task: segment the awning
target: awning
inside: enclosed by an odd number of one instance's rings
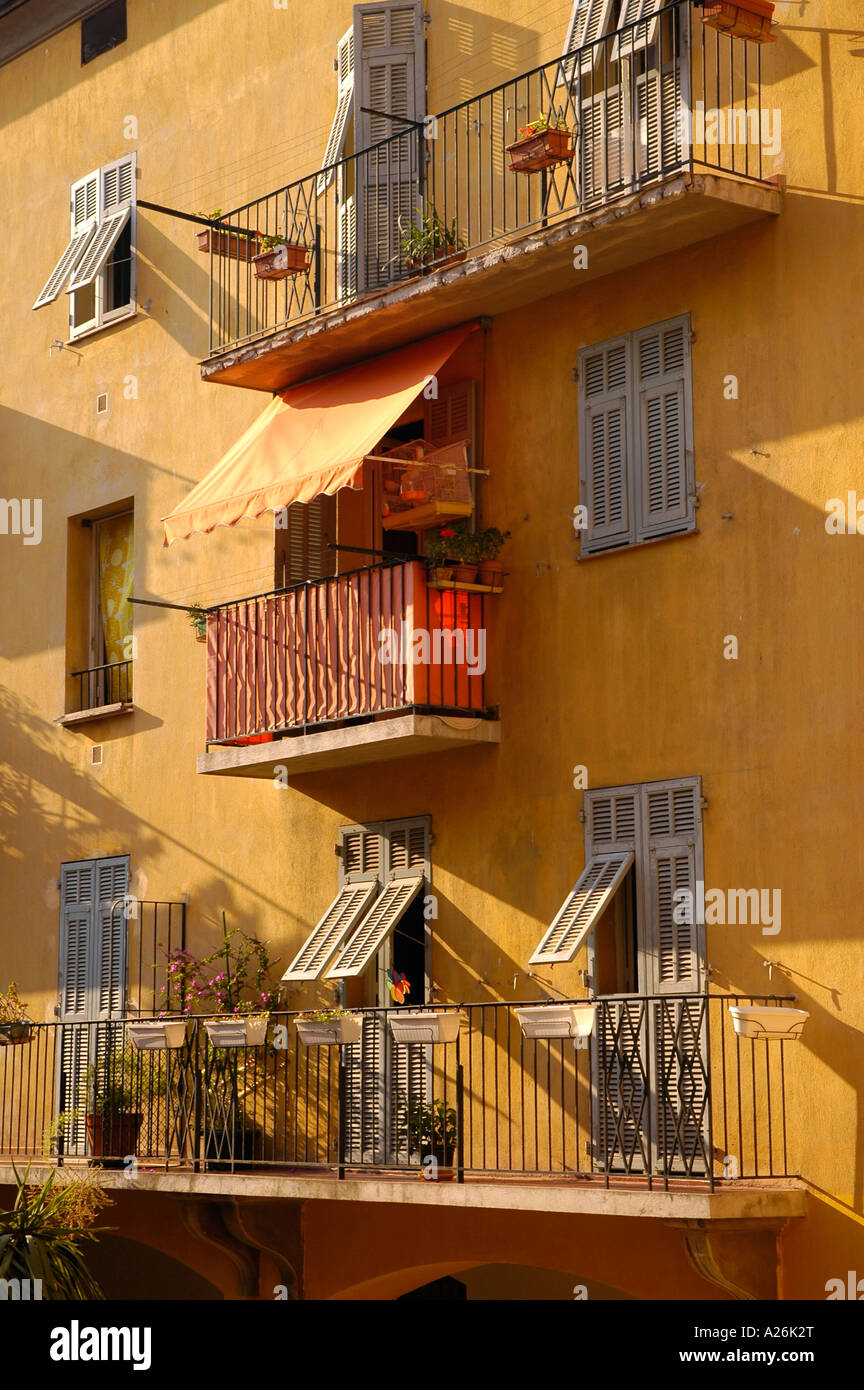
[[[361,488],[363,460],[477,325],[472,323],[280,393],[216,466],[163,521],[166,545],[197,532],[208,532],[295,502],[309,502],[322,493],[332,494],[344,487]]]

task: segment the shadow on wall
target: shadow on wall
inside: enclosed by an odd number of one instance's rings
[[[633,1301],[633,1296],[613,1287],[558,1270],[522,1265],[499,1264],[495,1263],[459,1271],[458,1277],[448,1276],[430,1282],[397,1296],[395,1301],[434,1301],[445,1300],[492,1301]]]

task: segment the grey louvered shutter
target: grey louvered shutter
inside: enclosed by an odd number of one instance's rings
[[[562,63],[559,72],[559,81],[569,86],[573,83],[577,67],[582,71],[596,64],[602,57],[606,45],[595,42],[608,31],[614,0],[573,0],[572,8],[563,50],[564,55],[573,54],[569,62]],[[594,45],[578,59],[573,51],[585,48],[590,45]]]
[[[618,34],[613,45],[612,54],[613,62],[638,52],[656,42],[660,11],[666,0],[622,0],[618,23]]]
[[[426,147],[422,132],[388,116],[420,122],[425,114],[425,44],[421,4],[387,3],[357,5],[354,9],[355,78],[355,148],[363,151],[387,141],[356,160],[357,221],[361,241],[357,263],[361,288],[390,282],[400,255],[399,219],[410,221],[417,208]],[[390,140],[402,130],[406,132],[401,138]]]
[[[586,553],[632,540],[634,531],[630,510],[628,450],[628,401],[630,382],[629,357],[626,340],[622,338],[580,351],[578,371],[579,387],[579,442],[580,500],[587,509],[588,527],[582,534],[582,545]]]
[[[365,914],[377,894],[377,881],[365,882],[346,883],[327,909],[282,977],[283,981],[312,981],[318,978],[337,950]]]
[[[692,426],[692,393],[689,315],[645,329],[635,334],[633,355],[637,400],[635,409],[638,458],[636,465],[640,481],[638,539],[644,539],[695,526]]]
[[[639,815],[638,788],[629,786],[609,789],[590,790],[586,793],[587,839],[591,855],[615,849],[635,848],[639,830]]]
[[[354,84],[354,31],[352,27],[343,35],[337,46],[337,105],[322,162],[322,170],[316,181],[316,195],[320,197],[333,181],[336,163],[343,155],[347,129],[353,110]]]
[[[54,301],[66,286],[71,276],[89,250],[99,229],[99,170],[72,185],[70,200],[70,240],[33,305],[34,310]]]
[[[634,852],[630,850],[597,855],[591,858],[528,963],[551,964],[570,962],[616,893],[634,860]]]
[[[649,927],[650,952],[653,964],[653,976],[648,993],[697,993],[704,987],[702,925],[696,921],[697,880],[701,872],[701,793],[698,778],[661,786],[649,785],[643,788],[644,810],[648,847],[648,904],[651,920]],[[695,908],[691,914],[677,913],[681,917],[690,915],[691,921],[675,921],[676,893],[686,889]]]
[[[95,861],[96,891],[96,933],[95,937],[93,995],[96,1017],[103,1019],[122,1015],[125,1010],[127,939],[127,919],[125,914],[128,890],[128,859],[119,858]]]

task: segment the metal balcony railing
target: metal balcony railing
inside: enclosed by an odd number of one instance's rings
[[[273,1014],[264,1045],[214,1049],[200,1019],[188,1019],[183,1045],[171,1050],[136,1052],[127,1044],[127,1021],[114,1019],[34,1024],[29,1040],[0,1047],[0,1160],[32,1157],[121,1163],[133,1155],[144,1165],[175,1169],[273,1172],[285,1167],[359,1173],[377,1168],[412,1173],[434,1161],[465,1174],[527,1175],[644,1184],[648,1189],[696,1181],[712,1189],[720,1180],[789,1177],[796,1169],[787,1144],[785,1043],[743,1040],[733,1032],[730,1003],[769,1003],[767,996],[667,995],[600,999],[593,1033],[579,1047],[572,1038],[526,1041],[510,1004],[463,1004],[461,1033],[454,1045],[396,1044],[388,1026],[398,1009],[362,1009],[362,1040],[343,1047],[301,1045],[291,1013]]]
[[[132,702],[132,660],[105,664],[92,668],[70,672],[71,678],[77,682],[77,694],[74,712],[100,708],[108,705]]]
[[[282,733],[403,710],[484,716],[486,709],[487,595],[481,592],[446,590],[429,587],[425,562],[414,560],[380,564],[296,585],[208,610],[206,741],[230,743],[257,741]]]
[[[704,27],[690,0],[674,0],[653,20],[636,22],[407,128],[394,121],[393,135],[232,211],[223,219],[228,230],[210,235],[210,355],[350,303],[522,235],[595,210],[677,174],[704,169],[757,180],[762,178],[763,124],[760,47]],[[541,113],[554,113],[571,134],[572,157],[538,172],[511,172],[506,148]],[[257,278],[254,258],[264,236],[283,236],[291,246],[291,263],[307,266],[276,280]],[[452,232],[425,246],[408,247],[405,230],[412,225],[421,230],[424,215]]]

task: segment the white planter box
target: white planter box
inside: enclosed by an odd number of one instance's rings
[[[265,1016],[239,1016],[205,1020],[205,1026],[212,1045],[218,1047],[260,1046],[265,1043],[269,1018]]]
[[[759,1006],[729,1006],[729,1011],[732,1016],[735,1031],[739,1036],[769,1040],[797,1040],[801,1035],[805,1022],[809,1016],[809,1011],[781,1006],[761,1005]]]
[[[593,1032],[597,1009],[597,1004],[590,1002],[574,1004],[545,1004],[517,1007],[513,1009],[518,1019],[524,1036],[531,1039],[548,1039],[564,1037],[586,1037]]]
[[[414,1012],[398,1008],[388,1012],[388,1021],[394,1041],[398,1044],[419,1043],[453,1043],[457,1038],[463,1020],[459,1011],[435,1012]]]
[[[362,1016],[345,1016],[331,1021],[322,1021],[311,1019],[295,1019],[299,1039],[305,1046],[321,1046],[353,1044],[360,1041],[362,1036]]]
[[[147,1050],[158,1049],[171,1050],[179,1048],[184,1044],[186,1037],[186,1020],[157,1020],[159,1021],[127,1022],[126,1029],[129,1039],[134,1047],[139,1050]]]

